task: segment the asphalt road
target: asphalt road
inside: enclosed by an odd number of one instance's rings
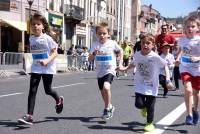
[[[0,79],[0,134],[125,134],[144,133],[143,129],[146,119],[141,116],[139,110],[135,108],[134,103],[135,99],[134,88],[132,77],[122,77],[118,79],[115,79],[112,85],[112,102],[116,109],[113,118],[104,123],[100,117],[102,115],[103,107],[103,103],[97,85],[94,72],[87,73],[66,73],[58,74],[54,76],[53,87],[60,95],[64,96],[65,100],[64,109],[62,113],[58,115],[55,111],[55,101],[50,97],[45,95],[42,83],[41,81],[36,98],[36,104],[34,114],[34,125],[20,125],[17,123],[17,119],[24,115],[27,109],[27,100],[29,84],[29,76],[17,76],[9,78]],[[182,90],[169,92],[168,98],[162,98],[163,89],[160,89],[155,108],[155,118],[154,122],[156,126],[156,130],[152,134],[157,134],[161,133],[168,134],[200,134],[200,123],[196,126],[188,126],[184,124],[185,118],[185,107],[183,101]]]

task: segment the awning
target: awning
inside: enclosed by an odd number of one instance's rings
[[[23,22],[17,21],[12,20],[0,19],[0,22],[2,22],[6,23],[11,26],[12,26],[21,31],[27,31],[27,23]]]

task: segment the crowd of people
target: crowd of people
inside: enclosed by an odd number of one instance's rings
[[[143,33],[139,36],[140,40],[134,45],[129,45],[127,41],[120,43],[110,39],[110,32],[108,24],[102,22],[96,26],[96,35],[98,40],[93,43],[90,50],[85,46],[81,52],[72,44],[67,53],[69,57],[68,62],[72,65],[72,56],[81,55],[83,65],[87,69],[89,68],[96,71],[98,87],[100,91],[104,104],[102,116],[103,119],[108,119],[112,118],[115,107],[112,103],[111,94],[111,85],[116,75],[116,71],[121,71],[127,73],[128,69],[135,68],[134,77],[135,104],[136,108],[140,109],[143,117],[146,117],[147,122],[144,127],[144,130],[149,132],[155,129],[154,123],[153,125],[156,97],[158,95],[159,83],[164,89],[163,97],[167,97],[168,90],[179,90],[179,79],[181,78],[184,88],[184,98],[187,114],[185,121],[187,125],[197,124],[199,119],[199,101],[200,97],[199,93],[200,87],[200,37],[195,34],[199,31],[200,21],[197,17],[191,16],[186,19],[184,23],[184,29],[186,37],[184,37],[176,41],[174,37],[168,34],[168,26],[164,25],[160,28],[162,29],[161,34],[157,36],[147,33]],[[20,122],[26,124],[33,124],[33,114],[38,86],[41,78],[42,78],[46,94],[52,96],[55,100],[55,107],[58,114],[63,111],[64,97],[59,95],[53,90],[51,86],[53,79],[53,75],[56,72],[54,60],[57,54],[57,45],[48,34],[48,27],[46,19],[41,15],[36,13],[31,20],[31,27],[34,33],[30,38],[30,42],[31,52],[33,56],[32,73],[31,72],[30,86],[28,100],[28,107],[27,114],[18,120]],[[172,84],[174,79],[176,85]]]

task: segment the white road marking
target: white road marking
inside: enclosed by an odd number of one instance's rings
[[[55,87],[51,87],[54,89],[66,87],[78,85],[87,84],[85,83],[73,83],[75,84],[63,85]],[[23,94],[25,92],[21,92],[19,93],[15,93],[3,95],[0,95],[0,98],[5,97],[16,95]]]
[[[51,87],[54,89],[66,87],[78,85],[87,84],[85,83],[72,83],[74,84],[64,85],[59,86],[55,87]]]
[[[158,122],[156,123],[156,127],[157,127],[154,131],[150,132],[146,132],[143,134],[161,134],[168,128],[169,128],[170,125],[172,125],[172,123],[176,121],[186,110],[185,105],[185,103],[181,103],[183,104],[180,104],[177,108],[172,111],[162,119]]]
[[[3,95],[0,95],[0,98],[10,96],[16,95],[23,94],[23,92],[19,93],[15,93]]]

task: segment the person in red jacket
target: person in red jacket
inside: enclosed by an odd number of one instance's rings
[[[157,48],[158,53],[160,54],[161,52],[162,44],[167,43],[171,45],[171,48],[175,42],[176,41],[174,37],[168,33],[168,25],[166,24],[167,25],[162,25],[161,28],[161,34],[160,34],[156,37],[155,41]]]

